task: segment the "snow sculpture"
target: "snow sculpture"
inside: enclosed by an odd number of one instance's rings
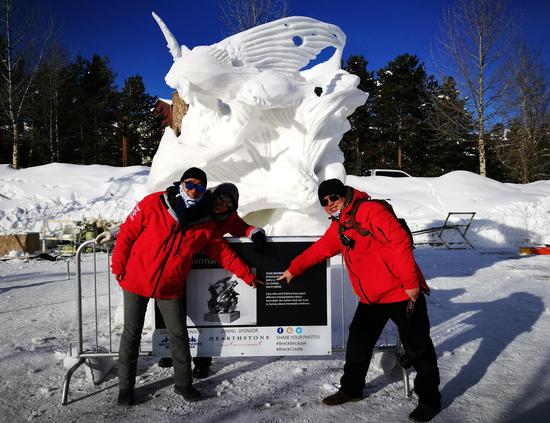
[[[344,180],[343,155],[338,145],[343,133],[350,128],[347,118],[355,109],[366,101],[368,95],[357,88],[360,79],[339,68],[346,36],[337,26],[304,17],[288,17],[262,25],[229,37],[216,44],[189,49],[179,44],[162,20],[153,13],[166,39],[174,62],[165,80],[190,107],[183,120],[181,133],[178,137],[170,128],[166,130],[153,161],[147,187],[149,191],[161,189],[180,177],[183,170],[191,166],[201,167],[208,173],[210,186],[223,181],[235,183],[241,193],[239,210],[242,214],[264,211],[257,220],[272,234],[289,235],[293,228],[274,225],[288,211],[293,211],[293,220],[319,210],[316,192],[320,181],[333,177]],[[327,46],[336,49],[330,59],[307,70],[301,70]],[[312,233],[319,233],[323,228],[315,228]]]

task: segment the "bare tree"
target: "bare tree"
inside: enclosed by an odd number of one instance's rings
[[[547,70],[539,54],[531,52],[524,43],[517,48],[517,58],[513,63],[513,75],[507,97],[507,120],[509,124],[500,140],[500,144],[497,153],[499,158],[513,178],[525,184],[538,179],[546,179],[550,177],[550,141],[549,137],[550,117],[550,95]]]
[[[468,95],[468,103],[476,121],[477,145],[479,156],[479,171],[481,175],[486,176],[486,129],[494,120],[498,112],[499,102],[509,80],[505,77],[508,61],[508,56],[514,33],[514,18],[503,0],[458,0],[445,12],[439,43],[444,52],[436,61],[441,65],[444,56],[450,58],[451,69],[442,73],[456,76],[462,91]]]
[[[33,93],[31,89],[44,53],[44,47],[51,34],[51,29],[41,34],[39,20],[38,7],[24,1],[0,0],[1,13],[0,18],[0,40],[1,44],[0,55],[0,112],[4,114],[8,120],[11,132],[12,150],[12,167],[19,168],[19,153],[20,129],[22,125],[23,112],[28,103],[29,98]]]
[[[231,35],[271,21],[287,16],[288,8],[286,0],[220,0],[219,5],[221,12],[221,19]]]

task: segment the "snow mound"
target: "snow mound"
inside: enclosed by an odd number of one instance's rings
[[[456,171],[439,177],[429,178],[413,177],[409,178],[365,177],[347,176],[346,183],[368,193],[374,198],[389,199],[398,216],[405,218],[413,231],[442,224],[449,212],[476,212],[468,237],[476,247],[517,246],[523,244],[550,244],[550,181],[540,181],[529,184],[506,184],[465,171]],[[48,165],[16,170],[7,165],[0,165],[0,232],[7,233],[41,231],[47,219],[90,221],[101,219],[111,222],[122,222],[138,201],[146,195],[146,184],[150,168],[140,166],[121,168],[100,165],[84,166],[54,163]],[[269,235],[319,235],[325,230],[329,222],[321,208],[317,207],[306,216],[298,211],[277,209],[250,213],[244,216],[249,223],[264,227]]]

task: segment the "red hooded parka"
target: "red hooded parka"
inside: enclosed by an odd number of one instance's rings
[[[146,197],[139,202],[121,226],[113,253],[112,264],[112,273],[124,275],[119,284],[125,290],[145,297],[163,299],[173,299],[182,297],[185,293],[184,284],[192,263],[193,256],[201,251],[205,252],[208,256],[249,284],[254,280],[255,276],[223,239],[216,235],[214,222],[208,221],[185,227],[181,226],[174,212],[168,203],[165,192],[157,192]]]
[[[339,221],[333,220],[323,236],[305,251],[293,260],[288,270],[294,276],[301,274],[309,267],[342,252],[352,286],[362,303],[391,303],[410,299],[403,289],[413,289],[420,286],[424,291],[428,291],[424,277],[415,261],[409,236],[390,211],[381,202],[371,201],[363,201],[357,208],[355,220],[361,229],[369,231],[370,235],[363,235],[351,227],[341,231]],[[346,204],[342,210],[339,220],[345,227],[349,227],[352,210],[356,201],[369,198],[366,193],[348,187],[348,193]],[[340,232],[355,241],[353,247],[343,245],[339,237]]]

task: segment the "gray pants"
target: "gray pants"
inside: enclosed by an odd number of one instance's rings
[[[129,389],[134,387],[136,376],[138,355],[146,310],[149,298],[124,291],[124,327],[120,343],[118,376],[119,380],[119,389]],[[188,386],[192,385],[191,366],[191,359],[186,321],[186,313],[185,298],[169,300],[156,300],[168,331],[176,386]]]

